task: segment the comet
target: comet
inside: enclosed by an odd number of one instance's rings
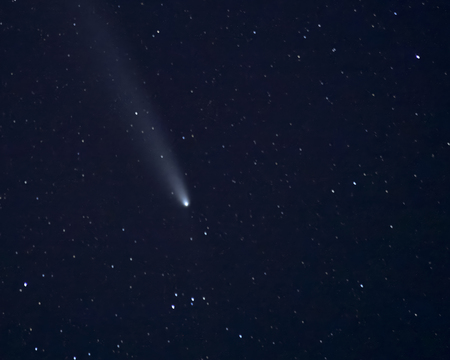
[[[97,63],[97,72],[93,74],[101,92],[110,97],[115,104],[117,116],[122,120],[125,127],[124,136],[129,136],[131,141],[135,144],[139,155],[142,159],[151,176],[157,179],[164,190],[168,195],[173,194],[182,206],[188,207],[190,203],[183,173],[172,150],[168,145],[163,121],[151,103],[139,72],[139,68],[133,62],[127,44],[119,42],[113,35],[115,30],[104,19],[88,6],[88,10],[83,19],[81,29],[86,39],[89,51],[93,61]]]

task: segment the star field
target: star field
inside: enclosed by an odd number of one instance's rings
[[[0,359],[402,359],[447,359],[449,354],[448,167],[450,156],[449,97],[448,6],[443,2],[376,3],[315,1],[243,2],[125,2],[115,1],[11,2],[2,5],[1,125],[0,130],[2,176],[0,184]]]

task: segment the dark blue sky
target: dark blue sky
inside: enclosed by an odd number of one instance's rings
[[[401,359],[447,359],[449,355],[448,233],[449,96],[448,7],[444,2],[379,3],[314,1],[204,2],[71,1],[67,3],[23,1],[1,5],[1,91],[0,272],[0,359]],[[177,195],[182,184],[189,196],[190,207],[183,207]]]

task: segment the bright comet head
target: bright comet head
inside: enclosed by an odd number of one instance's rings
[[[184,200],[183,203],[184,206],[188,207],[189,205],[189,201],[188,200]]]

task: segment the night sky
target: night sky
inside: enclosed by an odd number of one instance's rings
[[[450,173],[450,5],[445,1],[226,1],[184,1],[84,0],[12,1],[0,5],[0,113],[0,360],[32,359],[279,360],[312,359],[450,359],[449,177]]]

